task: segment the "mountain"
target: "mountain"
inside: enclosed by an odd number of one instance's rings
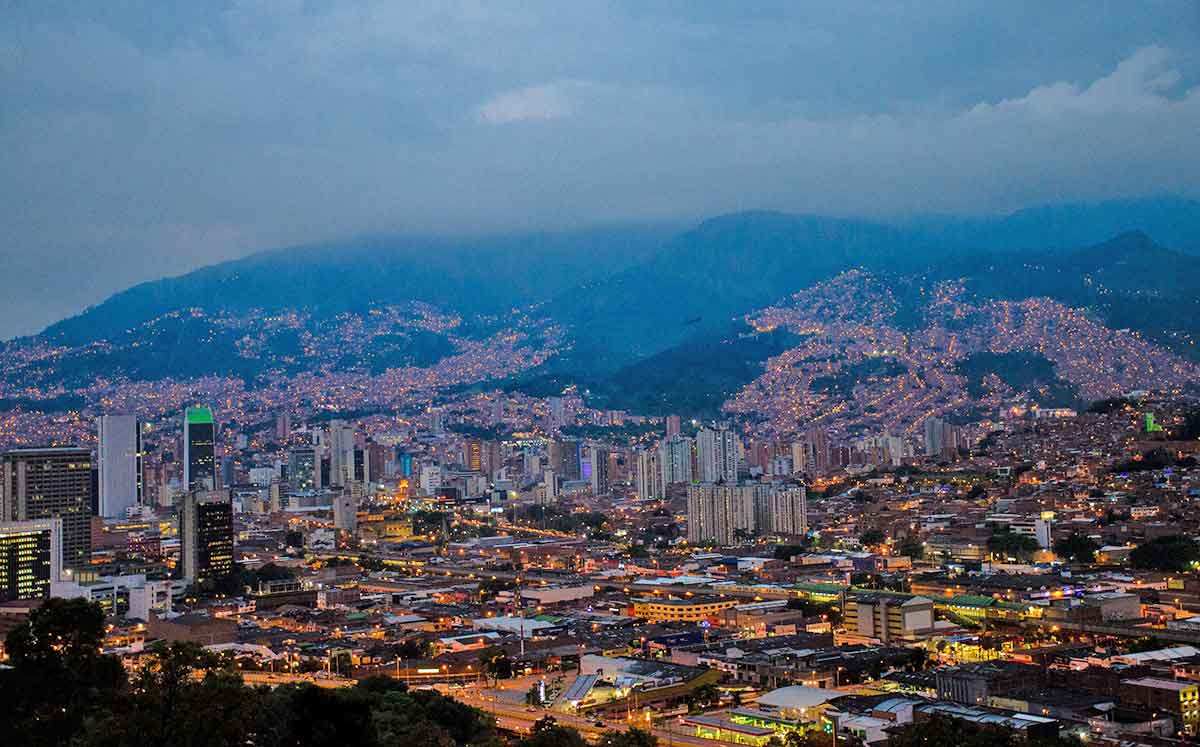
[[[114,338],[151,319],[182,309],[202,308],[211,313],[303,309],[322,317],[365,309],[371,305],[424,301],[465,315],[498,314],[516,307],[544,301],[575,285],[599,278],[647,259],[674,231],[668,226],[605,229],[556,234],[543,233],[469,239],[411,236],[365,238],[319,245],[275,249],[202,269],[177,277],[137,285],[45,330],[40,337],[59,344],[82,345],[95,340]]]
[[[746,317],[853,270],[887,279],[889,329],[909,334],[928,327],[928,311],[941,283],[959,283],[975,302],[1045,298],[1081,310],[1113,329],[1127,328],[1193,358],[1200,329],[1200,257],[1178,250],[1200,234],[1197,204],[1183,199],[1042,207],[994,219],[912,221],[902,225],[829,217],[754,211],[717,217],[680,232],[668,226],[477,238],[381,237],[275,250],[131,288],[35,336],[5,344],[0,376],[12,393],[4,402],[26,403],[25,387],[35,387],[65,402],[92,382],[234,375],[252,386],[302,373],[348,372],[368,378],[401,369],[428,370],[447,358],[464,362],[452,375],[414,376],[411,385],[462,386],[498,378],[507,387],[544,395],[574,383],[611,406],[650,411],[689,410],[713,412],[759,374],[767,360],[791,349],[794,334],[748,328]],[[858,378],[888,373],[849,364],[840,379],[817,383],[819,390],[844,396]],[[980,366],[1020,368],[1020,361],[983,357],[963,370],[979,387],[987,376]],[[1042,371],[1039,386],[1063,400],[1063,390]],[[1063,242],[1128,225],[1096,242]]]
[[[713,218],[676,237],[648,261],[610,277],[572,289],[547,305],[547,313],[578,331],[574,356],[562,365],[595,371],[610,371],[693,338],[722,333],[738,316],[851,267],[866,266],[908,272],[948,255],[950,250],[907,232],[872,222],[766,212],[750,212]]]
[[[1165,195],[1161,197],[1081,203],[1064,203],[1027,208],[1008,215],[984,218],[928,217],[905,222],[903,227],[918,232],[934,243],[990,250],[1034,249],[1039,251],[1071,249],[1100,243],[1116,235],[1137,231],[1144,232],[1162,245],[1187,254],[1200,255],[1200,201]]]

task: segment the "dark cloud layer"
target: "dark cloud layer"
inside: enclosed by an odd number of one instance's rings
[[[243,0],[223,3],[13,1],[0,6],[0,221],[3,225],[0,336],[32,331],[130,284],[275,245],[382,231],[470,232],[575,226],[610,221],[689,218],[750,207],[885,216],[922,212],[992,213],[1046,201],[1200,191],[1200,6],[1190,0],[1055,2],[944,1],[831,2],[348,2]]]

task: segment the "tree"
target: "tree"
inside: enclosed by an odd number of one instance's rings
[[[626,731],[608,730],[601,734],[598,744],[602,747],[658,747],[658,738],[648,731],[633,727]]]
[[[803,545],[791,544],[779,544],[774,547],[773,553],[773,557],[778,560],[788,561],[793,557],[804,552],[805,548]]]
[[[1003,531],[992,535],[988,542],[988,549],[994,555],[998,555],[1004,558],[1011,558],[1021,561],[1030,561],[1039,548],[1037,541],[1033,538],[1027,535],[1018,534],[1010,531]]]
[[[117,658],[99,653],[104,636],[104,615],[99,605],[80,599],[52,598],[30,613],[29,619],[8,633],[6,644],[12,670],[0,672],[0,720],[5,726],[5,736],[12,744],[33,745],[56,745],[69,743],[71,735],[78,732],[85,722],[104,710],[126,683],[124,670]]]
[[[860,543],[866,546],[872,546],[881,544],[885,541],[886,537],[882,531],[877,529],[871,529],[862,533],[859,537]]]
[[[561,725],[551,716],[546,716],[534,722],[530,735],[519,742],[519,747],[585,747],[586,742],[577,730]]]
[[[103,617],[97,606],[78,601],[50,600],[10,637],[15,653],[11,669],[0,669],[0,723],[4,724],[5,744],[44,746],[69,744],[78,747],[155,747],[178,744],[193,747],[248,745],[279,747],[286,745],[392,747],[420,744],[426,747],[453,747],[466,744],[495,747],[499,744],[492,717],[432,691],[408,691],[404,684],[388,678],[371,678],[347,689],[323,689],[310,684],[286,685],[274,689],[246,687],[237,671],[195,644],[179,643],[156,645],[131,683],[116,658],[98,653]]]
[[[721,694],[719,689],[712,683],[703,685],[688,693],[685,697],[687,703],[690,711],[698,711],[719,704]]]
[[[1061,558],[1078,563],[1094,563],[1096,551],[1100,548],[1098,544],[1089,537],[1073,531],[1070,536],[1060,539],[1054,546],[1054,552]]]
[[[504,652],[493,649],[482,652],[480,658],[480,663],[482,671],[496,681],[513,677],[512,662]]]
[[[906,556],[914,560],[918,560],[923,558],[925,554],[925,545],[916,538],[912,537],[908,537],[899,545],[898,552],[901,556]]]
[[[1185,571],[1191,569],[1200,559],[1200,546],[1192,539],[1179,535],[1165,537],[1161,537],[1142,544],[1135,548],[1130,555],[1130,562],[1133,567],[1142,570],[1173,571]]]

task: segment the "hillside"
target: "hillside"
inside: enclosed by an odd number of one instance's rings
[[[529,234],[471,239],[405,236],[361,239],[321,245],[271,250],[176,277],[140,284],[45,330],[40,336],[60,344],[79,345],[101,339],[111,339],[149,320],[180,309],[201,308],[207,312],[240,314],[253,310],[300,310],[322,317],[363,310],[371,306],[421,301],[465,315],[502,313],[513,308],[543,301],[577,284],[598,279],[647,259],[672,232],[666,227],[630,227],[556,234]]]
[[[924,238],[876,223],[809,216],[756,212],[717,217],[673,239],[649,261],[608,278],[570,291],[547,305],[548,314],[578,330],[575,365],[594,371],[610,371],[704,334],[720,335],[736,317],[857,265],[897,272],[913,271],[951,251],[931,245]]]
[[[463,240],[411,237],[379,238],[271,251],[127,290],[39,335],[6,344],[0,401],[15,406],[49,407],[29,398],[28,387],[44,391],[48,402],[68,403],[94,382],[231,376],[257,387],[282,377],[337,372],[373,377],[404,370],[414,383],[449,360],[453,366],[430,377],[447,385],[470,386],[500,375],[506,387],[544,396],[573,383],[610,406],[649,412],[684,410],[714,414],[794,342],[789,336],[745,329],[743,318],[854,269],[887,281],[889,327],[905,334],[924,329],[939,284],[960,282],[974,303],[1046,299],[1080,310],[1111,329],[1127,328],[1187,356],[1200,359],[1194,340],[1200,333],[1200,257],[1165,248],[1144,231],[1127,232],[1086,247],[1001,250],[985,246],[1017,224],[1029,230],[1043,216],[1050,242],[1069,234],[1061,227],[1100,208],[1062,206],[934,230],[928,225],[899,227],[857,220],[756,211],[716,217],[678,234],[664,228],[634,228]],[[850,364],[841,374],[816,381],[814,390],[843,397],[861,377],[881,375]],[[1108,225],[1122,224],[1154,211],[1141,203],[1116,210]],[[1073,401],[1074,395],[1047,374],[1042,387],[1057,401]],[[1186,214],[1194,204],[1176,200],[1150,223]],[[978,392],[984,372],[966,370]],[[453,362],[487,360],[480,370]],[[988,236],[981,248],[964,243]],[[1189,225],[1180,217],[1176,233]]]

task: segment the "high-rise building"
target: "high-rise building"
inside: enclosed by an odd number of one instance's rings
[[[791,444],[791,460],[792,472],[795,474],[807,472],[809,452],[804,441],[793,441]]]
[[[787,485],[785,486],[773,486],[769,493],[759,501],[766,504],[765,521],[759,522],[760,531],[778,535],[797,536],[805,534],[808,530],[808,519],[806,487],[797,485]]]
[[[738,439],[735,432],[727,428],[714,429],[704,428],[699,431],[696,440],[696,447],[700,471],[699,478],[701,482],[736,482],[738,475]]]
[[[132,415],[103,415],[97,419],[98,440],[97,457],[99,474],[98,479],[98,515],[108,519],[125,518],[129,509],[143,502],[141,428],[138,419]]]
[[[348,492],[344,492],[334,497],[333,502],[334,527],[354,535],[357,528],[358,499]]]
[[[215,455],[215,422],[211,408],[200,406],[185,409],[183,424],[183,480],[185,490],[215,490],[218,486]]]
[[[378,483],[388,475],[389,461],[393,461],[391,449],[383,444],[370,442],[367,446],[367,482]]]
[[[553,469],[545,469],[543,475],[543,494],[547,502],[551,502],[557,499],[559,495],[559,487],[558,483],[559,477]]]
[[[665,420],[665,427],[666,429],[665,438],[670,439],[680,435],[681,431],[681,418],[677,415],[668,415]]]
[[[696,484],[688,487],[687,497],[688,541],[692,543],[714,542],[718,545],[731,545],[742,536],[752,536],[756,529],[753,493],[734,485]]]
[[[768,484],[755,484],[747,485],[703,483],[689,486],[687,495],[688,541],[693,543],[714,542],[719,545],[730,545],[742,538],[764,534],[799,535],[807,532],[807,515],[806,494],[804,486]]]
[[[313,447],[299,447],[293,449],[289,452],[288,471],[288,481],[290,489],[297,492],[317,491],[321,489],[321,472],[316,451]]]
[[[482,468],[484,473],[490,478],[494,477],[496,473],[504,467],[505,463],[504,453],[501,442],[497,441],[483,441]]]
[[[62,569],[62,523],[59,518],[30,521],[0,522],[0,602],[49,597],[52,582],[59,580]]]
[[[635,489],[639,498],[658,500],[665,497],[659,460],[659,451],[655,449],[639,449],[635,456]]]
[[[590,477],[592,494],[597,496],[606,495],[611,491],[610,475],[609,452],[605,449],[594,447],[590,450],[591,475]]]
[[[925,455],[937,457],[941,455],[944,436],[945,421],[940,418],[934,417],[927,417],[923,425]]]
[[[291,435],[291,427],[290,416],[286,413],[281,413],[277,415],[275,422],[275,434],[276,442],[280,444],[286,444]]]
[[[564,481],[572,481],[581,479],[582,470],[581,465],[580,443],[576,440],[567,439],[551,441],[549,447],[549,465]]]
[[[329,485],[344,486],[349,486],[355,477],[355,429],[340,420],[332,420],[329,425],[330,481]]]
[[[484,448],[482,440],[478,439],[468,439],[464,442],[463,449],[463,458],[462,463],[467,470],[475,472],[482,472],[484,467]]]
[[[806,472],[819,475],[828,473],[831,465],[831,450],[827,431],[822,428],[811,428],[806,432],[803,442],[803,446],[805,450],[805,458]]]
[[[29,521],[59,518],[62,524],[62,561],[64,569],[75,570],[86,568],[91,560],[91,538],[90,527],[93,490],[91,451],[87,449],[73,448],[15,449],[4,454],[2,465],[2,513],[0,521]]]
[[[690,438],[676,436],[665,440],[660,443],[658,460],[661,473],[661,481],[664,489],[671,484],[692,482],[693,478],[694,441]]]
[[[356,446],[353,451],[353,462],[354,466],[353,475],[353,484],[357,484],[361,488],[367,481],[367,475],[369,471],[368,458],[367,452],[365,448],[360,448]]]
[[[233,571],[234,544],[233,539],[232,505],[228,491],[190,491],[184,495],[179,514],[179,530],[182,577],[190,583],[200,583],[225,577]]]

